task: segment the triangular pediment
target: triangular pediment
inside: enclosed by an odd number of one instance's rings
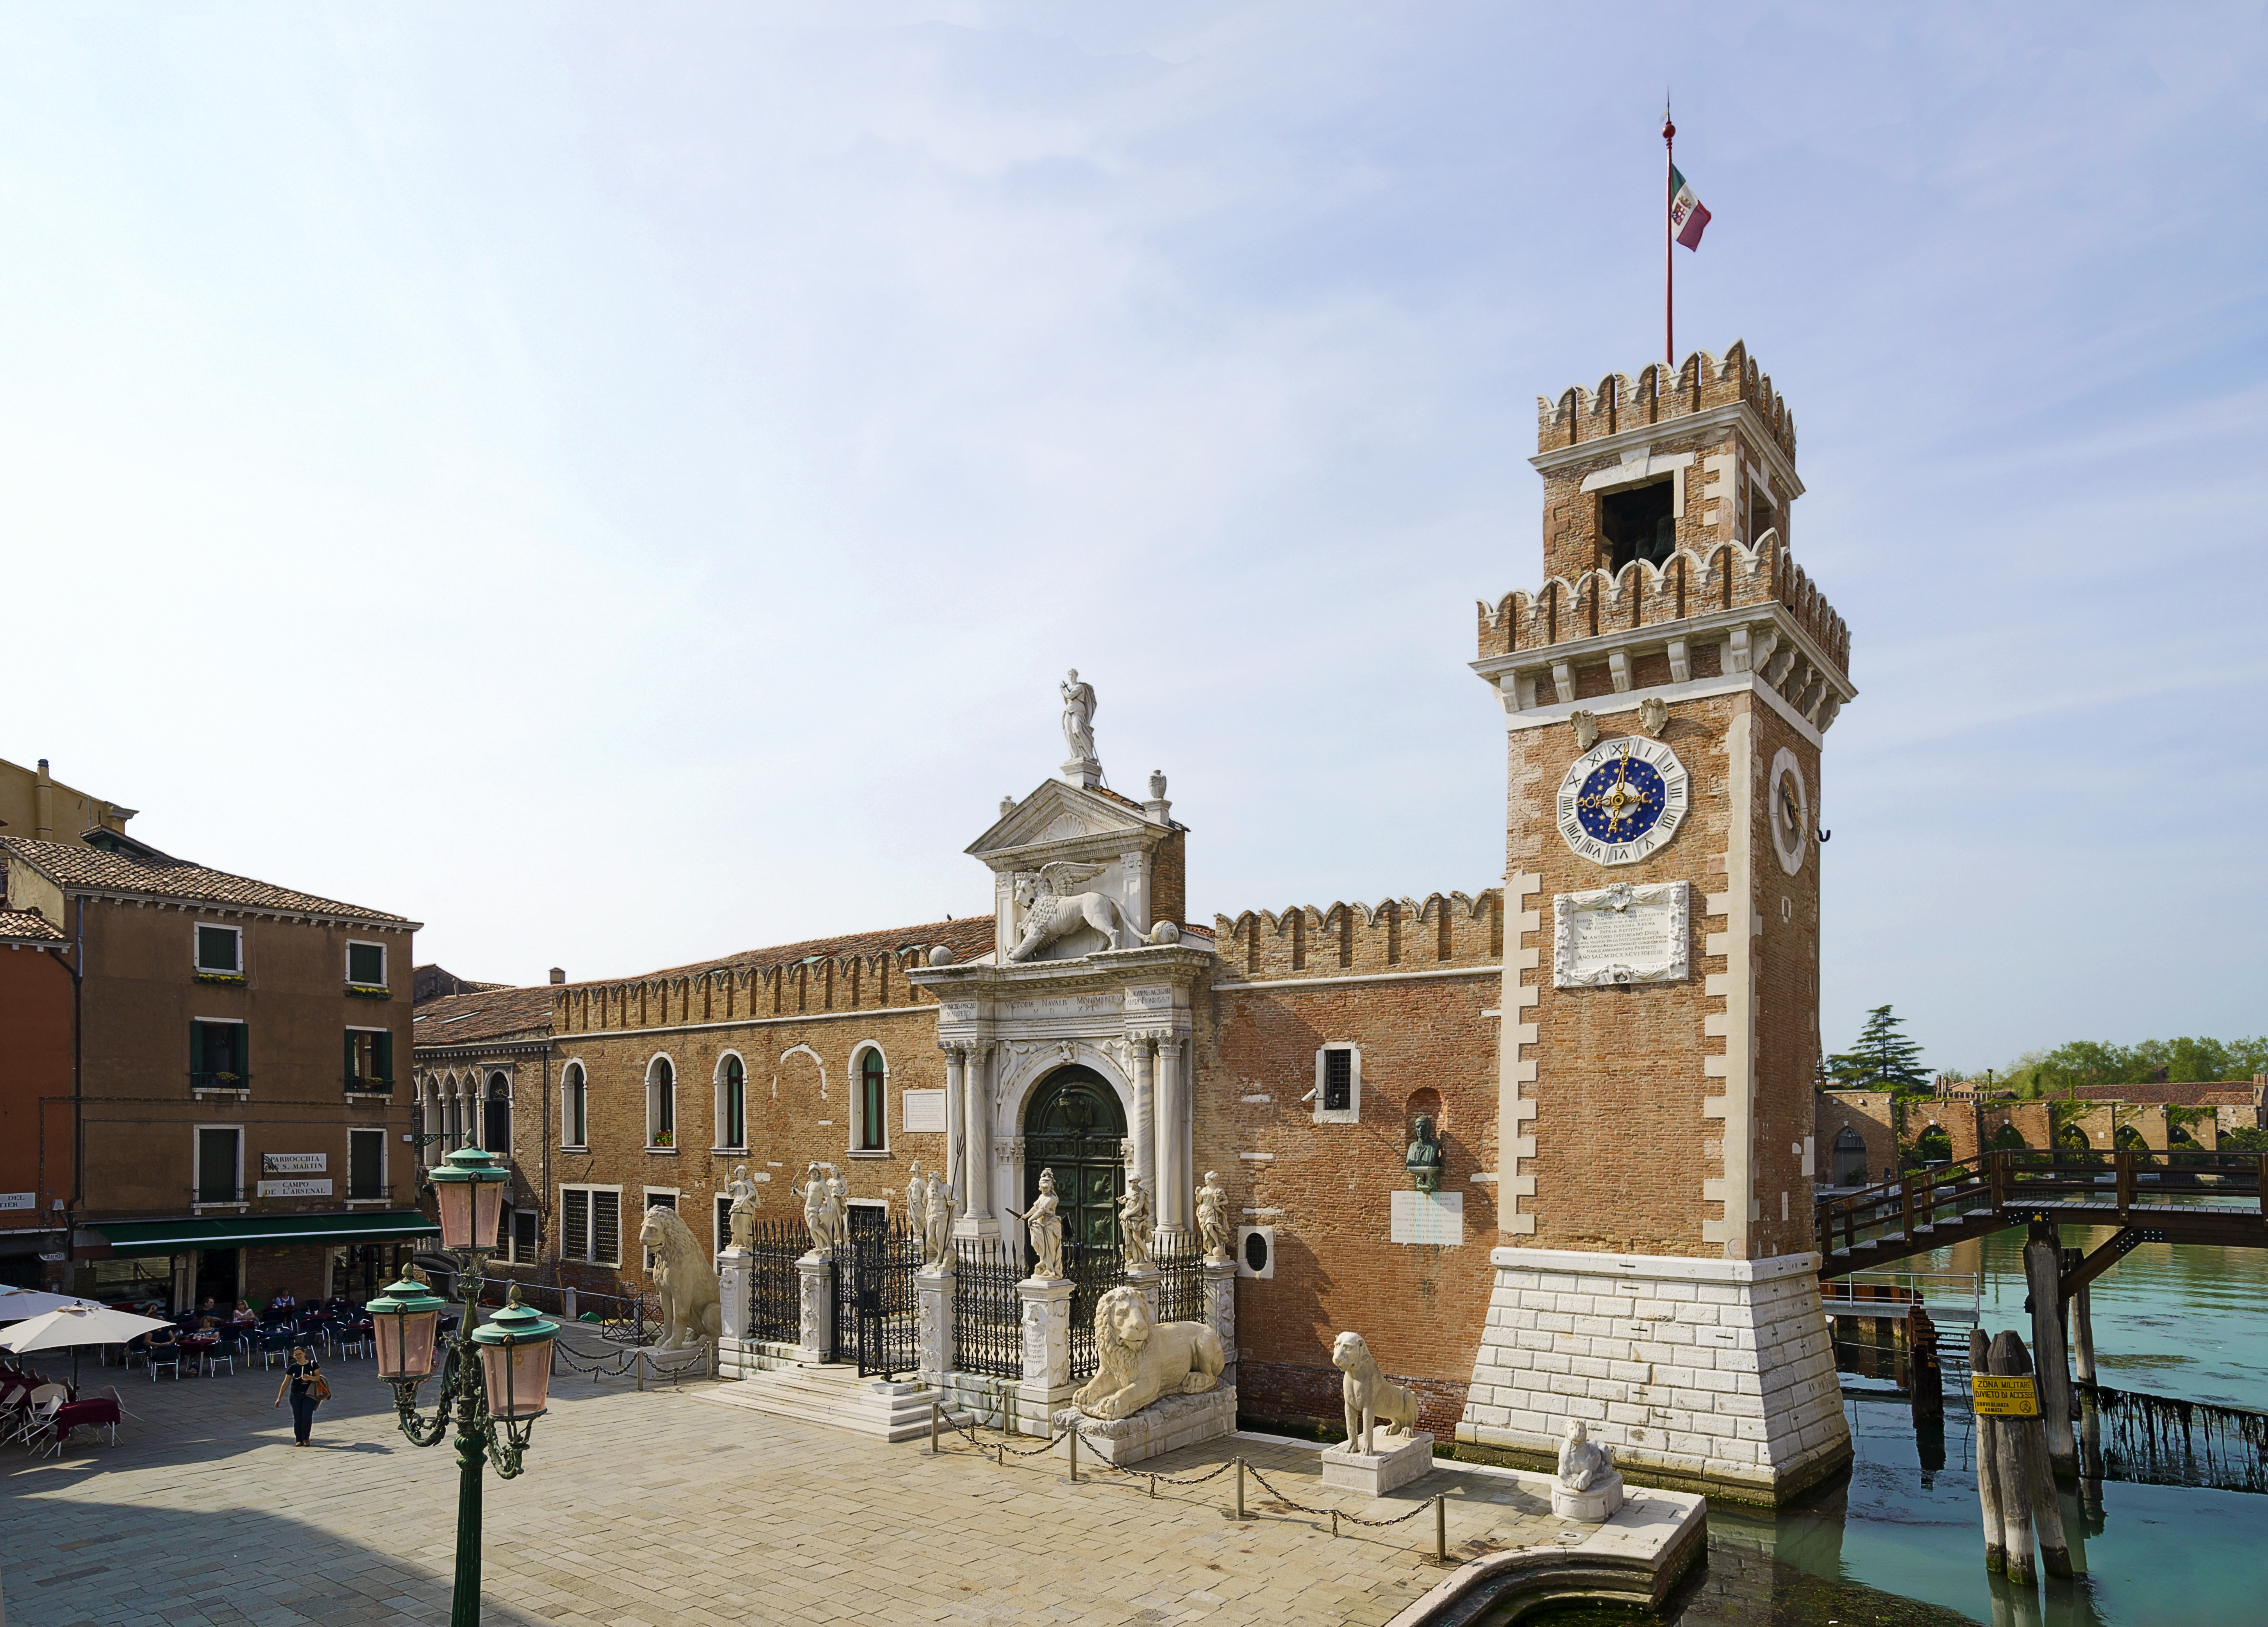
[[[1026,854],[1085,845],[1097,839],[1122,847],[1129,836],[1138,838],[1146,847],[1166,833],[1165,827],[1154,825],[1139,810],[1107,794],[1091,791],[1057,780],[1047,780],[1014,805],[965,851],[989,862],[997,856]]]

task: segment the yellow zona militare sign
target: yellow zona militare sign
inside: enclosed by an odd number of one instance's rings
[[[2004,1376],[1976,1375],[1971,1379],[1973,1410],[1978,1416],[2027,1417],[2039,1416],[2035,1380],[2030,1375]]]

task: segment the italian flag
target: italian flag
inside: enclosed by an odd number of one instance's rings
[[[1673,164],[1670,173],[1669,229],[1677,242],[1690,249],[1697,249],[1712,214],[1699,201],[1688,181]]]

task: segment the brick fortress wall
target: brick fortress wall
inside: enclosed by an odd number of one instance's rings
[[[1344,1329],[1362,1333],[1382,1371],[1423,1397],[1422,1427],[1452,1438],[1485,1316],[1495,1233],[1495,1012],[1503,928],[1501,893],[1490,890],[1474,899],[1460,894],[1216,918],[1222,965],[1197,1036],[1195,1108],[1197,1169],[1219,1172],[1237,1220],[1274,1228],[1273,1276],[1238,1281],[1240,1411],[1251,1418],[1338,1429],[1341,1375],[1329,1364],[1331,1341]],[[1432,1117],[1444,1145],[1440,1192],[1461,1196],[1464,1241],[1457,1245],[1395,1243],[1389,1221],[1395,1193],[1411,1190],[1404,1158],[1418,1115]],[[1327,1046],[1352,1046],[1359,1054],[1359,1099],[1354,1122],[1319,1122],[1308,1093],[1317,1086],[1317,1051]]]

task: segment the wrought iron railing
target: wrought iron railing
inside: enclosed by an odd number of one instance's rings
[[[792,1344],[801,1340],[800,1275],[796,1262],[809,1249],[809,1232],[800,1220],[784,1219],[755,1224],[751,1241],[749,1340]]]
[[[1108,1243],[1065,1244],[1064,1269],[1073,1285],[1069,1313],[1069,1375],[1073,1381],[1083,1381],[1095,1372],[1098,1359],[1094,1333],[1094,1313],[1102,1294],[1123,1282],[1123,1254],[1115,1239]]]
[[[901,1225],[854,1232],[850,1244],[851,1274],[846,1285],[853,1313],[853,1344],[838,1349],[838,1358],[855,1354],[860,1377],[877,1375],[889,1380],[920,1365],[914,1276],[921,1262],[920,1238],[912,1229]]]
[[[955,1243],[954,1302],[954,1346],[953,1365],[956,1371],[1006,1379],[1021,1377],[1020,1306],[1014,1285],[1021,1274],[1018,1249],[999,1242],[959,1239]]]
[[[1195,1239],[1176,1246],[1159,1248],[1154,1252],[1154,1263],[1160,1271],[1159,1321],[1204,1321],[1207,1320],[1202,1249]]]

